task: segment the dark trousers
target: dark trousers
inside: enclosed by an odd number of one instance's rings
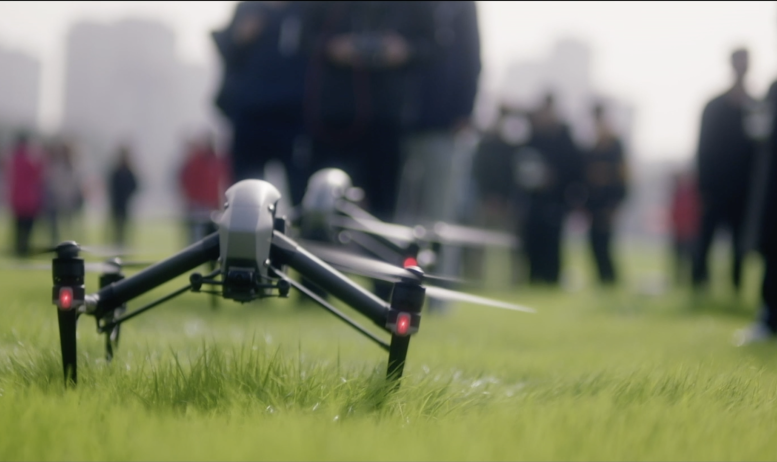
[[[243,114],[233,121],[232,161],[232,181],[236,182],[246,179],[262,179],[264,175],[264,166],[267,161],[276,159],[283,164],[286,171],[292,205],[301,202],[307,180],[308,172],[305,163],[306,159],[295,158],[295,149],[301,139],[302,127],[301,111],[295,108],[283,108],[266,112]]]
[[[596,209],[591,211],[591,223],[589,231],[589,240],[596,265],[601,284],[612,284],[616,282],[616,273],[613,262],[611,250],[612,227],[611,218],[611,209]]]
[[[731,231],[733,257],[731,271],[731,276],[734,289],[738,292],[741,285],[742,260],[744,256],[741,243],[742,230],[744,221],[743,214],[744,210],[727,210],[717,207],[706,207],[702,214],[701,227],[694,256],[692,275],[693,285],[698,288],[707,283],[709,278],[708,257],[715,233],[720,228],[727,228]]]
[[[394,221],[395,208],[400,170],[400,131],[397,125],[391,122],[376,121],[361,128],[347,133],[352,126],[351,121],[330,123],[326,132],[314,137],[312,141],[313,172],[326,168],[340,168],[351,177],[354,186],[364,189],[367,209],[379,219],[386,221]],[[374,294],[387,301],[390,296],[392,284],[381,281],[374,281]]]
[[[33,217],[15,217],[15,243],[14,248],[16,255],[22,257],[28,255],[30,250],[30,243],[33,227],[35,220]]]
[[[691,272],[694,253],[695,242],[691,239],[684,239],[674,236],[672,244],[673,256],[673,272],[676,285],[681,286],[687,284],[691,277]]]
[[[396,124],[389,122],[374,122],[347,135],[342,133],[352,124],[348,123],[329,123],[327,132],[312,139],[313,172],[325,168],[339,168],[346,172],[352,179],[354,186],[362,188],[365,192],[367,207],[372,214],[382,220],[393,221],[400,169],[400,131]]]
[[[111,216],[112,234],[111,236],[113,244],[120,246],[124,246],[126,244],[128,219],[127,213],[118,212],[114,211]]]
[[[763,323],[770,328],[773,332],[777,333],[777,255],[766,255],[764,260],[765,262],[765,269],[762,286],[761,295],[762,293],[763,310],[761,314]]]
[[[537,283],[558,284],[561,266],[561,241],[563,224],[566,213],[566,209],[563,204],[548,201],[532,200],[527,212],[524,235],[525,249],[529,264],[529,279],[531,283]]]

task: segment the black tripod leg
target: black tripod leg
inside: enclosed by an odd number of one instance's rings
[[[211,308],[214,310],[218,309],[219,305],[219,303],[220,295],[216,293],[212,293],[210,299]],[[208,273],[212,273],[216,270],[217,264],[217,263],[214,259],[209,262],[209,266],[210,272]]]
[[[78,314],[74,308],[70,310],[58,310],[58,315],[60,338],[64,376],[66,385],[72,383],[73,384],[77,383],[77,360],[76,337],[76,329]]]
[[[401,379],[409,346],[410,336],[400,336],[393,334],[391,338],[391,342],[389,352],[389,356],[387,372],[387,379],[392,380],[396,380]]]
[[[118,348],[120,334],[121,328],[121,324],[117,324],[112,330],[106,333],[105,345],[106,349],[106,360],[111,361],[114,355],[114,349]],[[122,305],[121,307],[115,309],[113,315],[113,319],[116,319],[122,316],[126,311],[126,305]]]

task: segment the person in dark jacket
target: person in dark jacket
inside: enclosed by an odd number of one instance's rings
[[[340,168],[351,176],[355,185],[364,189],[369,210],[380,219],[392,220],[400,166],[401,115],[406,98],[406,81],[411,70],[432,57],[435,32],[431,6],[428,2],[398,2],[376,1],[355,2],[333,1],[308,3],[303,27],[307,45],[312,54],[306,85],[305,107],[307,128],[311,136],[314,171],[329,167]]]
[[[758,245],[764,261],[764,271],[761,290],[761,304],[758,320],[751,327],[737,332],[735,336],[735,344],[742,345],[772,339],[777,339],[777,116],[777,81],[771,85],[766,100],[771,116],[772,126],[767,142],[759,145],[759,166],[764,170],[753,177],[753,194],[751,198],[751,204],[758,204],[754,207],[755,214],[758,218]]]
[[[701,227],[693,267],[693,284],[698,290],[708,282],[708,255],[716,230],[722,227],[731,231],[733,252],[732,271],[733,288],[738,291],[741,285],[741,272],[743,255],[742,240],[749,181],[753,163],[755,145],[745,131],[743,117],[747,107],[754,102],[743,84],[748,67],[748,50],[738,49],[731,54],[731,62],[735,75],[734,85],[727,91],[709,102],[703,110],[697,158],[697,174],[702,205]]]
[[[518,154],[528,141],[531,130],[527,114],[521,109],[504,104],[500,109],[498,118],[492,127],[482,134],[472,159],[470,171],[474,200],[471,205],[472,210],[470,219],[475,226],[521,234],[521,224],[526,197],[520,183],[520,167],[516,162]],[[485,249],[470,249],[462,250],[466,264],[462,267],[468,278],[482,278]],[[513,252],[512,259],[515,263],[511,269],[513,282],[519,282],[519,273],[516,269],[521,259],[521,252]]]
[[[119,246],[124,246],[126,241],[128,222],[130,215],[130,202],[138,187],[136,177],[131,166],[130,151],[127,146],[121,146],[118,151],[117,162],[116,166],[110,174],[109,183],[109,193],[113,243]]]
[[[596,141],[592,149],[585,153],[584,168],[584,177],[587,194],[586,208],[590,217],[589,239],[596,264],[600,282],[606,285],[614,284],[618,276],[612,259],[611,246],[613,223],[618,207],[625,197],[627,182],[627,173],[622,142],[613,131],[605,119],[604,106],[596,105],[593,111],[596,130]]]
[[[582,155],[572,139],[569,127],[557,118],[553,94],[547,94],[543,107],[531,116],[532,134],[527,146],[521,150],[522,162],[527,164],[530,156],[534,158],[531,163],[536,164],[535,184],[528,192],[528,204],[523,234],[524,238],[523,242],[529,265],[529,282],[553,285],[558,284],[561,270],[561,244],[563,227],[568,211],[572,205],[581,205]]]
[[[477,10],[474,2],[434,1],[430,4],[434,13],[437,47],[438,52],[429,65],[421,67],[411,74],[405,123],[405,134],[403,142],[403,167],[397,207],[397,220],[407,225],[415,225],[425,220],[456,220],[457,201],[459,193],[467,176],[466,161],[471,159],[474,144],[467,135],[478,86],[478,80],[481,68],[479,35]]]
[[[233,164],[232,175],[234,181],[252,178],[263,178],[264,164],[273,158],[279,160],[286,170],[292,203],[297,204],[301,200],[307,178],[306,160],[300,146],[304,145],[303,132],[302,105],[307,57],[300,47],[302,20],[303,2],[273,1],[245,1],[238,4],[232,21],[226,29],[212,34],[224,64],[222,85],[216,99],[216,104],[234,128],[231,152]]]
[[[411,226],[433,221],[455,222],[463,218],[459,211],[469,175],[469,165],[475,148],[475,136],[470,127],[470,117],[473,109],[481,67],[478,19],[475,1],[431,1],[431,7],[434,15],[437,52],[429,64],[418,68],[408,81],[407,107],[402,147],[403,161],[395,215],[398,222]],[[439,250],[435,272],[442,275],[457,276],[460,249],[443,245]],[[429,302],[429,310],[444,310],[448,304],[437,299]]]

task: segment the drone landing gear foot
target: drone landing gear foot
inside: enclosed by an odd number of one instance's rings
[[[397,386],[399,385],[398,381],[402,376],[409,345],[410,336],[401,336],[393,334],[391,338],[387,371],[387,379],[391,381],[395,381]]]
[[[77,383],[77,360],[76,337],[76,330],[78,313],[75,309],[65,310],[58,310],[58,318],[63,367],[64,377],[66,385]]]

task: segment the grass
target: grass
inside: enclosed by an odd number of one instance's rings
[[[658,296],[642,295],[644,282],[663,269],[662,255],[654,248],[625,248],[623,263],[626,282],[622,288],[604,291],[591,283],[588,254],[572,245],[568,266],[579,291],[505,287],[503,255],[492,255],[488,295],[538,307],[536,316],[462,305],[446,316],[426,315],[412,344],[402,388],[391,394],[382,379],[387,355],[327,313],[299,302],[297,298],[242,305],[224,302],[218,311],[210,309],[208,297],[189,293],[126,324],[117,356],[111,364],[104,361],[102,342],[90,317],[82,317],[79,327],[80,381],[76,390],[63,389],[54,307],[50,303],[50,274],[0,269],[0,291],[7,301],[0,306],[0,460],[261,460],[407,460],[770,460],[777,454],[777,373],[774,343],[733,348],[730,335],[754,319],[760,267],[749,261],[747,287],[739,301],[730,294],[719,270],[710,296],[699,298],[677,288]],[[160,257],[179,247],[177,230],[167,224],[147,226],[137,237],[141,247]],[[185,283],[183,278],[139,300],[150,300]],[[94,289],[97,276],[91,275],[86,288]]]

